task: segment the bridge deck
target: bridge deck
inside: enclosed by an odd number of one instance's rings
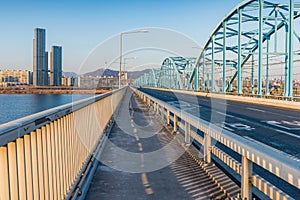
[[[226,199],[227,197],[217,184],[212,181],[203,168],[198,165],[190,156],[179,143],[184,140],[180,134],[172,135],[165,126],[164,128],[159,120],[154,117],[153,113],[149,113],[147,108],[127,92],[119,113],[101,157],[99,161],[100,163],[91,184],[87,195],[87,199]],[[226,175],[221,174],[225,181],[230,182]],[[128,104],[130,105],[129,118],[125,116],[128,111]],[[152,133],[160,126],[162,127],[156,134]],[[214,171],[218,170],[213,164],[210,168]],[[126,119],[130,121],[126,127]],[[235,189],[237,186],[228,186]]]

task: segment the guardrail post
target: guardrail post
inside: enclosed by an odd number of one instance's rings
[[[167,110],[167,117],[166,115],[167,121],[167,125],[170,125],[170,112],[171,111]]]
[[[3,147],[5,146],[1,147],[0,148],[0,173],[1,177],[0,186],[0,199],[10,199],[9,192],[9,182],[8,157],[8,151],[7,147]]]
[[[204,160],[206,163],[210,163],[211,161],[211,136],[209,134],[205,133],[204,134]]]
[[[189,124],[186,120],[185,122],[185,144],[190,144],[190,122]]]
[[[160,104],[156,103],[156,114],[159,115],[159,105]]]
[[[174,113],[174,119],[173,124],[174,122],[173,126],[174,124],[173,128],[173,132],[177,132],[177,120],[178,120],[176,115]]]
[[[241,184],[241,191],[242,199],[244,199],[248,200],[252,199],[252,185],[251,181],[252,175],[253,165],[252,161],[249,160],[246,156],[242,156],[242,167]]]

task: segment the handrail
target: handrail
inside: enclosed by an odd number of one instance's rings
[[[78,110],[100,100],[117,92],[122,89],[119,89],[102,94],[96,96],[90,97],[70,103],[59,106],[31,115],[0,125],[0,147],[28,133],[43,126],[44,125],[62,117],[63,116]]]
[[[100,148],[106,139],[104,131],[111,122],[111,119],[121,101],[127,87],[120,89],[60,106],[32,115],[1,125],[0,126],[0,199],[63,199],[75,189],[78,191],[77,182],[83,178],[82,173],[88,173],[88,167],[94,159],[100,145]]]
[[[167,118],[167,122],[171,119],[170,112],[174,115],[173,119],[174,127],[178,126],[178,120],[174,120],[175,119],[180,118],[182,123],[187,123],[204,133],[204,138],[203,142],[193,138],[199,142],[204,144],[204,151],[209,148],[205,153],[210,155],[212,147],[208,144],[205,141],[210,141],[212,138],[221,143],[230,149],[240,154],[247,164],[251,163],[251,170],[249,169],[251,173],[246,180],[252,179],[252,163],[254,163],[278,177],[284,180],[296,188],[300,189],[300,167],[299,162],[290,158],[289,155],[283,152],[275,152],[264,146],[258,144],[250,140],[248,140],[229,131],[221,128],[209,122],[192,115],[156,98],[133,88],[134,91],[149,105],[153,104],[157,110],[158,106],[161,110],[163,116]],[[185,137],[191,137],[191,130],[185,130]],[[247,184],[242,182],[242,191],[244,190],[243,185],[249,187]],[[247,168],[244,162],[242,162],[243,168]],[[244,199],[250,196],[244,195]],[[248,187],[246,190],[250,190]]]

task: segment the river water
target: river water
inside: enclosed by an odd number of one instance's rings
[[[92,96],[91,94],[56,94],[58,95],[52,94],[46,94],[48,95],[40,94],[0,94],[0,124],[1,124],[33,114],[42,111],[77,100],[86,98]]]

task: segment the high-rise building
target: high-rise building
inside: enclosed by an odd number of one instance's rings
[[[37,86],[41,86],[48,85],[48,52],[46,52],[46,29],[36,28],[34,30],[33,49],[33,85]]]
[[[57,86],[61,86],[62,84],[62,47],[60,46],[52,46],[52,50],[50,54],[50,69],[51,73],[50,78],[50,85]]]

